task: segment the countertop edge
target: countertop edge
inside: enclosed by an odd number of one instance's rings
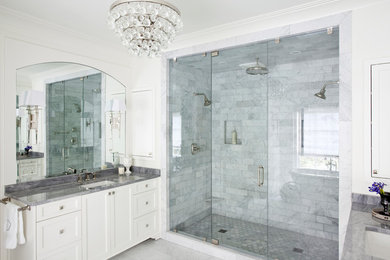
[[[144,179],[132,180],[121,182],[116,182],[115,184],[108,186],[104,186],[94,189],[84,190],[71,194],[57,197],[35,202],[28,201],[22,198],[28,196],[28,195],[20,197],[16,194],[10,193],[5,193],[5,196],[29,206],[36,206],[46,204],[52,202],[70,198],[75,197],[81,196],[115,188],[119,187],[149,180],[154,179],[161,177],[161,175],[155,174],[141,174],[134,174],[130,176],[137,176],[144,177]],[[117,174],[99,178],[101,180],[109,180],[115,178],[127,178],[125,177],[119,176]]]

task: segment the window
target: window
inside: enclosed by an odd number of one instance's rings
[[[338,130],[339,124],[337,107],[323,107],[321,108],[310,108],[302,110],[301,115],[298,117],[300,122],[299,158],[298,162],[299,168],[336,171],[338,170],[339,131]]]
[[[181,157],[181,141],[182,143],[181,136],[181,117],[180,113],[172,113],[172,157]]]

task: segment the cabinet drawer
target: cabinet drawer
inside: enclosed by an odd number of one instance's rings
[[[133,193],[135,194],[144,192],[155,189],[157,186],[157,179],[151,179],[153,180],[148,180],[144,181],[134,184],[135,185],[135,189],[133,189]]]
[[[133,199],[134,205],[134,217],[138,217],[144,215],[153,211],[156,210],[157,201],[157,194],[155,190],[154,190],[135,195],[134,196],[134,201]]]
[[[24,164],[19,164],[19,174],[22,176],[33,175],[37,173],[37,164],[35,163],[22,163]]]
[[[54,218],[44,221],[37,223],[37,254],[39,257],[51,252],[61,247],[69,245],[81,239],[81,211]]]
[[[38,257],[38,260],[70,260],[68,259],[76,260],[80,260],[82,259],[81,242],[82,241],[78,241],[78,242],[72,244],[68,246],[66,246],[60,249],[41,257]]]
[[[73,212],[78,211],[81,209],[81,197],[73,197],[75,198],[71,198],[63,200],[45,204],[37,206],[37,221],[40,221],[59,216]]]
[[[157,232],[157,214],[158,213],[154,212],[139,218],[134,221],[134,236],[138,241],[146,239],[153,235]]]

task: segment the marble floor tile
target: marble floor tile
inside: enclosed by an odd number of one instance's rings
[[[213,257],[173,243],[167,241],[162,239],[155,240],[150,239],[110,259],[111,260],[184,260],[221,260],[221,259]]]
[[[288,260],[301,260],[305,259],[328,260],[334,260],[338,259],[338,242],[326,239],[311,236],[291,231],[241,220],[213,214],[199,221],[181,226],[177,227],[179,233],[189,234],[203,240],[211,241],[211,238],[219,240],[220,245],[242,251],[246,253],[269,257],[269,259]]]

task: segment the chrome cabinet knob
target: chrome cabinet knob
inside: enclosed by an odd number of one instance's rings
[[[62,204],[59,208],[59,210],[63,210],[64,208],[64,206]]]
[[[373,170],[373,174],[378,174],[378,171],[377,170]]]

